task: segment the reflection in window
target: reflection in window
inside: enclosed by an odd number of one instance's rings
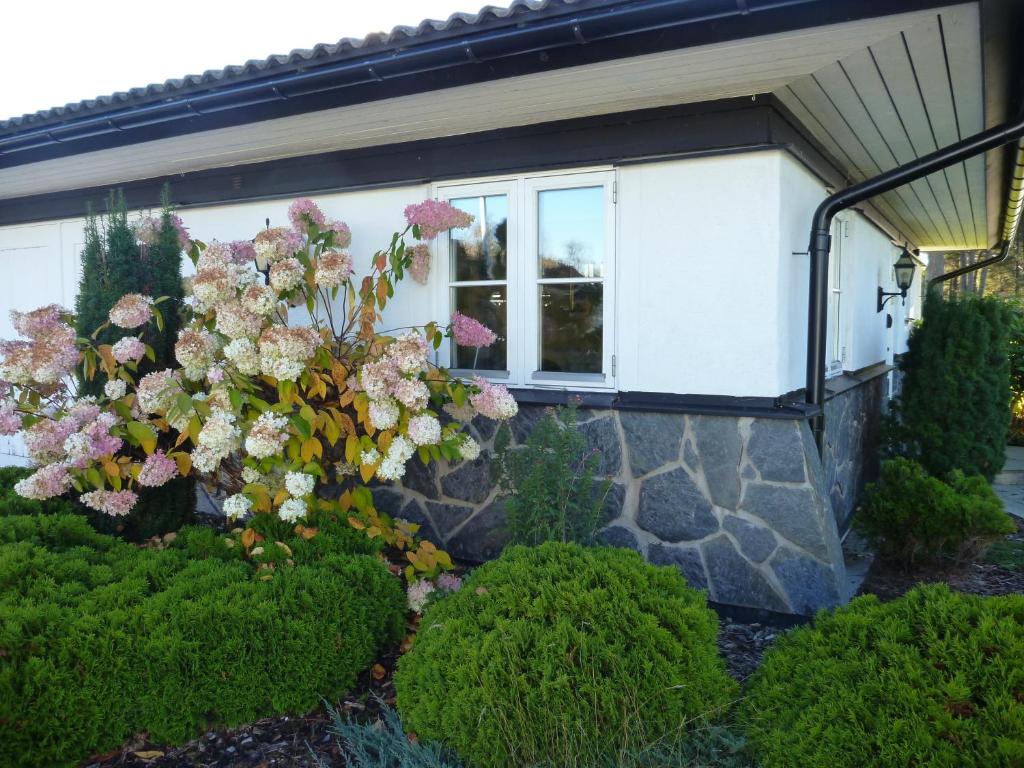
[[[542,190],[537,195],[537,222],[539,371],[593,374],[603,373],[603,284],[605,253],[605,194],[603,186]]]
[[[566,284],[542,284],[539,288],[539,299],[541,350],[540,370],[548,372],[602,373],[603,333],[603,285],[599,283],[570,283]]]
[[[604,224],[603,220],[604,194],[603,186],[540,191],[538,195],[538,246],[540,277],[545,278],[599,278],[603,276],[604,249]]]
[[[452,345],[452,366],[456,368],[502,371],[507,369],[507,252],[508,198],[505,194],[459,198],[449,201],[456,207],[473,215],[474,220],[469,227],[450,231],[450,248],[451,300],[453,309],[478,320],[493,330],[499,338],[492,346],[480,350]]]

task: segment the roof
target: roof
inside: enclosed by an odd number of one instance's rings
[[[343,38],[335,43],[321,43],[310,49],[296,49],[287,54],[278,54],[212,70],[80,101],[0,121],[0,135],[8,134],[132,106],[157,102],[206,91],[226,85],[240,83],[345,60],[428,41],[507,26],[614,3],[622,0],[513,0],[508,7],[485,6],[477,13],[455,13],[443,21],[427,19],[414,26],[396,26],[388,33],[372,33],[362,38]]]

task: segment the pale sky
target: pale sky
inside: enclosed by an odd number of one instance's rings
[[[425,18],[445,19],[455,11],[476,12],[487,0],[208,0],[94,0],[36,0],[30,3],[5,0],[0,25],[0,120],[44,109],[235,64],[346,37],[361,37],[370,31],[384,31],[398,25],[415,25]]]

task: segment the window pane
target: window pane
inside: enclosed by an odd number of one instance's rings
[[[508,199],[504,194],[491,196],[454,199],[450,201],[452,205],[474,216],[474,220],[468,228],[451,230],[451,269],[452,281],[501,280],[506,279]]]
[[[543,284],[538,286],[539,296],[541,334],[540,343],[540,370],[553,372],[602,373],[603,347],[603,285],[599,283],[576,283],[572,284]]]
[[[538,248],[540,273],[542,278],[602,277],[604,257],[604,187],[592,187],[541,191],[538,196]]]
[[[452,366],[456,368],[505,371],[507,367],[506,349],[507,341],[507,294],[505,285],[488,286],[458,287],[452,289],[452,302],[455,309],[462,313],[480,321],[497,334],[498,340],[490,346],[478,349],[453,346],[453,357]]]

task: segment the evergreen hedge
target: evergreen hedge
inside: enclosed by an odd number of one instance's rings
[[[926,298],[922,323],[911,333],[907,351],[899,364],[904,377],[891,432],[893,453],[917,460],[934,476],[942,477],[955,470],[981,475],[990,480],[1003,466],[1011,411],[1009,330],[1012,322],[1010,310],[999,299],[978,297],[973,295],[944,299],[938,291],[932,291]]]
[[[274,714],[309,711],[325,696],[341,695],[370,666],[383,644],[397,641],[404,627],[405,599],[401,584],[376,557],[314,548],[295,553],[295,566],[278,568],[267,581],[254,578],[252,565],[236,554],[214,556],[211,541],[226,550],[223,540],[195,529],[185,529],[179,537],[183,544],[164,550],[140,549],[94,531],[82,517],[70,515],[0,517],[0,766],[70,766],[89,755],[113,749],[133,734],[146,731],[155,742],[173,743],[187,740],[208,726],[233,726]]]
[[[1024,764],[1024,597],[1018,595],[986,598],[953,593],[944,585],[921,586],[893,602],[881,603],[873,596],[864,596],[831,613],[821,612],[812,626],[791,630],[766,652],[762,667],[753,675],[741,713],[762,768],[894,768],[900,766],[933,766],[937,768],[1014,768]]]
[[[673,744],[686,737],[701,716],[715,716],[738,692],[716,650],[717,616],[707,607],[704,594],[687,586],[675,569],[650,566],[634,551],[549,542],[535,548],[510,547],[501,557],[476,569],[459,591],[427,606],[411,649],[399,661],[395,679],[398,707],[405,725],[422,739],[436,741],[454,750],[470,765],[482,767],[518,765],[589,766],[660,743]]]

